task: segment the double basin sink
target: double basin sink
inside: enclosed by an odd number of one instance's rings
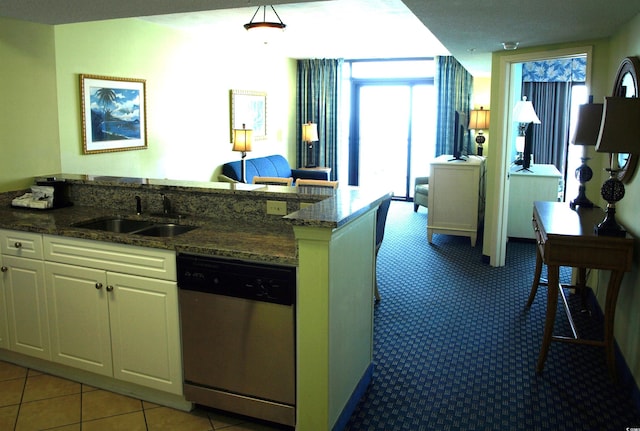
[[[173,237],[192,230],[197,226],[182,225],[173,223],[157,222],[146,220],[129,219],[118,217],[102,217],[85,221],[75,223],[71,226],[75,227],[117,233],[134,234],[155,237]]]

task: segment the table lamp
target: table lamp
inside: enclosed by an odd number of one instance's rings
[[[307,149],[307,162],[305,167],[309,168],[316,167],[314,147],[312,143],[318,141],[317,124],[309,122],[302,125],[302,141],[306,143]]]
[[[618,177],[618,153],[638,153],[638,141],[640,134],[640,98],[606,97],[604,102],[603,113],[596,146],[596,151],[610,153],[611,166],[607,169],[611,176],[602,184],[601,195],[607,203],[605,219],[594,228],[597,235],[624,237],[627,233],[617,222],[615,216],[615,204],[624,197],[625,189],[623,184]]]
[[[233,151],[241,152],[241,181],[246,184],[246,167],[245,163],[246,153],[252,151],[253,130],[245,128],[245,124],[243,124],[241,129],[233,129]]]
[[[526,96],[523,96],[522,100],[518,101],[514,107],[513,112],[513,120],[519,124],[519,138],[524,141],[523,150],[522,168],[518,171],[527,171],[531,172],[529,168],[531,162],[532,144],[530,130],[532,123],[539,124],[541,123],[534,109],[531,101],[527,101]]]
[[[574,136],[571,142],[575,145],[590,146],[595,146],[598,138],[602,116],[603,104],[588,103],[579,106],[578,117]],[[586,184],[593,176],[593,170],[586,164],[590,157],[581,157],[581,165],[575,171],[575,177],[579,182],[579,187],[578,196],[570,202],[570,207],[575,210],[577,206],[589,208],[594,206],[592,202],[586,197]]]
[[[483,153],[483,145],[486,140],[485,136],[483,134],[483,130],[489,129],[490,119],[490,110],[483,110],[482,105],[479,110],[471,110],[469,118],[469,122],[468,129],[476,130],[478,131],[475,140],[477,144],[477,155],[482,157]]]

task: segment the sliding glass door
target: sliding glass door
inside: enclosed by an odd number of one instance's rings
[[[408,199],[413,198],[413,187],[415,176],[428,175],[429,163],[435,152],[434,147],[435,97],[432,85],[408,81],[396,82],[357,83],[354,87],[354,109],[356,121],[352,122],[352,144],[350,178],[350,183],[365,187],[372,187],[392,190],[395,198]]]

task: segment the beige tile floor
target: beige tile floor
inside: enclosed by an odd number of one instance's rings
[[[245,419],[198,408],[189,413],[135,399],[4,362],[0,360],[0,431],[11,431],[51,430],[60,431],[105,431],[114,430],[139,431],[210,431],[214,430],[237,431],[274,431],[280,429],[260,423],[249,422]]]

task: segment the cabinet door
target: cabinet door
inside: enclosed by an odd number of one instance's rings
[[[8,336],[7,309],[5,303],[5,298],[4,275],[0,279],[0,348],[6,349],[9,347]],[[2,273],[5,273],[8,269],[4,264],[2,257],[0,254],[0,266]]]
[[[27,355],[44,359],[50,360],[50,347],[44,276],[44,261],[11,256],[3,256],[3,262],[7,269],[3,274],[3,279],[5,288],[9,335],[9,349]]]
[[[108,308],[106,276],[105,271],[62,264],[47,262],[45,266],[46,271],[47,296],[51,333],[52,361],[111,377],[113,373]]]
[[[109,303],[114,369],[114,377],[145,386],[176,394],[182,395],[182,380],[177,293],[177,284],[174,282],[116,273],[107,272],[108,285],[114,289],[109,296]]]

